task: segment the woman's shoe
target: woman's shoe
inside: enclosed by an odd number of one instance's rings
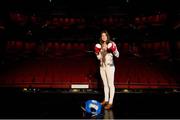
[[[104,107],[106,110],[110,110],[112,108],[112,104],[108,104]]]
[[[106,102],[105,99],[102,103],[101,101],[101,105],[104,106],[109,102]]]

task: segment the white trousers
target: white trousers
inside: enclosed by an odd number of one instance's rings
[[[108,104],[112,104],[113,102],[115,92],[114,79],[115,68],[116,67],[112,66],[106,65],[108,66],[101,66],[100,69],[100,74],[103,82],[104,88],[104,93],[105,101],[108,102],[110,103]]]

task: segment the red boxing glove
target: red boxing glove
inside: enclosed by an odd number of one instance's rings
[[[98,54],[99,53],[101,49],[101,45],[100,44],[96,44],[94,50],[95,48],[95,53]]]
[[[113,52],[115,52],[117,48],[115,43],[113,42],[109,43],[108,44],[108,51]]]

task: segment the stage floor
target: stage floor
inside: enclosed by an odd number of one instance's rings
[[[92,118],[86,115],[80,107],[88,100],[93,99],[100,101],[103,99],[103,92],[92,93],[66,92],[67,93],[59,92],[49,92],[48,90],[43,92],[24,92],[18,89],[1,89],[0,118],[6,118],[10,119],[14,118],[21,119],[21,118],[28,119],[55,119],[53,118],[60,119],[73,119]],[[180,118],[180,109],[179,111],[180,105],[180,92],[151,92],[147,93],[116,93],[115,96],[113,109],[108,111],[103,109],[101,113],[97,118],[108,119],[129,119],[133,118],[138,119],[142,118],[145,119],[151,119],[158,118],[165,119]]]

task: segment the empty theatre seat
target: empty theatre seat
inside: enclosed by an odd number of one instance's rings
[[[157,51],[160,49],[161,45],[161,43],[159,42],[154,42],[153,44],[153,48],[156,52]]]
[[[53,43],[52,42],[48,42],[46,45],[47,50],[48,49],[52,49],[53,47]]]
[[[26,53],[30,53],[35,49],[36,45],[36,43],[34,42],[25,42],[24,49],[25,54]]]
[[[129,51],[129,44],[127,43],[123,43],[123,51],[121,52],[126,53]]]
[[[79,49],[79,43],[73,43],[72,45],[72,49],[77,50]]]
[[[153,44],[151,43],[147,43],[147,49],[152,49],[153,48]]]
[[[8,41],[7,44],[7,48],[10,49],[15,48],[15,45],[16,41]]]
[[[178,50],[180,50],[180,41],[177,41],[176,44]]]
[[[18,40],[9,40],[6,45],[6,56],[8,56],[10,58],[15,58],[16,56],[16,58],[22,55],[23,53],[23,48],[24,46],[22,41]],[[12,59],[10,60],[14,60],[16,59]]]
[[[81,50],[85,50],[85,44],[84,43],[80,43],[79,46]]]
[[[180,41],[178,41],[176,42],[177,50],[177,56],[180,56]]]
[[[21,41],[16,41],[15,46],[16,49],[22,49],[23,47],[23,42]]]
[[[60,49],[65,49],[66,43],[65,42],[61,42],[60,45]]]
[[[60,44],[57,42],[54,43],[54,47],[57,51],[60,47]]]
[[[69,50],[73,49],[72,48],[72,45],[73,43],[68,42],[66,45],[66,49]]]

